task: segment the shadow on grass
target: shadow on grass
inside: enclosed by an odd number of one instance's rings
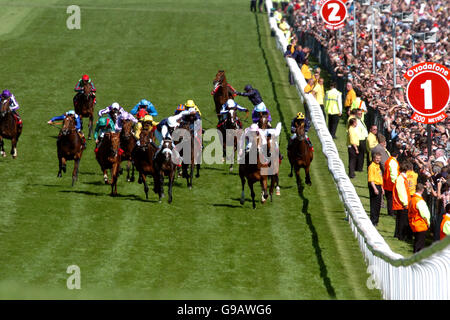
[[[226,204],[212,204],[212,206],[216,207],[220,207],[235,208],[242,208],[242,205],[238,205]]]

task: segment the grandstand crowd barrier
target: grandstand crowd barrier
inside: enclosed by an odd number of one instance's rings
[[[306,82],[295,59],[286,57],[286,62],[291,73],[300,99],[307,107],[313,124],[322,146],[322,151],[327,160],[328,168],[333,178],[340,198],[343,203],[351,229],[355,236],[367,264],[370,275],[367,281],[368,288],[381,290],[384,299],[399,300],[450,300],[450,237],[438,241],[410,257],[406,258],[392,251],[389,246],[371,222],[351,181],[348,176],[343,162],[340,158],[335,144],[330,134],[320,106],[313,95],[304,93]],[[265,1],[271,33],[275,38],[277,47],[283,54],[286,50],[288,44],[284,34],[278,27],[275,19],[271,14],[273,6],[271,0]]]

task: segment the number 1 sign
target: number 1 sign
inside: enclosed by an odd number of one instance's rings
[[[408,69],[404,76],[409,81],[406,90],[407,101],[414,112],[411,118],[418,122],[429,124],[438,122],[444,120],[447,116],[445,112],[447,106],[449,102],[450,94],[450,71],[443,65],[431,62],[422,62]]]
[[[324,22],[327,29],[336,30],[344,27],[344,22],[347,15],[347,9],[345,5],[345,0],[322,0],[319,2],[320,10],[320,14]]]

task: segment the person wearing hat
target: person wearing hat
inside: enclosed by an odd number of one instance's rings
[[[102,109],[98,112],[98,116],[101,117],[106,114],[112,121],[115,126],[118,122],[119,117],[121,117],[122,113],[124,118],[129,118],[128,114],[117,102],[113,102],[111,105],[103,109]],[[130,116],[134,119],[134,118],[131,114]],[[116,129],[118,129],[117,126]]]
[[[186,108],[184,104],[179,104],[178,106],[177,104],[176,110],[175,108],[174,115],[180,114],[179,113],[186,110]]]
[[[242,96],[248,97],[254,108],[252,115],[253,122],[258,122],[259,120],[259,116],[253,117],[253,115],[257,113],[255,113],[255,108],[256,110],[259,106],[259,110],[265,110],[263,109],[267,110],[263,112],[269,112],[269,119],[270,117],[270,113],[265,105],[261,96],[259,92],[256,88],[254,88],[249,84],[247,84],[244,88],[244,92],[236,92],[237,95]],[[268,120],[271,121],[271,119]]]
[[[95,86],[93,82],[87,74],[86,74],[82,76],[82,77],[77,83],[74,89],[75,93],[76,91],[78,95],[84,92],[84,85],[88,83],[91,84],[92,89],[91,90],[91,91],[94,96],[94,103],[96,103],[96,97],[95,99],[96,90]]]
[[[309,130],[311,125],[310,121],[302,112],[298,112],[291,122],[291,133],[293,133],[288,143],[288,148],[296,138],[297,137],[296,132],[297,126],[303,122],[305,123],[305,137],[308,144],[311,150],[313,150],[312,142],[310,140],[307,134],[308,130]]]
[[[134,116],[140,118],[144,116],[145,116],[145,112],[144,112],[140,110],[145,110],[147,114],[152,115],[150,116],[155,117],[159,114],[158,113],[155,107],[151,102],[146,99],[142,99],[131,109],[130,113]]]
[[[336,133],[339,121],[342,114],[342,92],[338,91],[334,82],[330,83],[330,89],[326,92],[324,100],[325,113],[328,114],[328,128],[331,135],[333,139],[336,139]]]
[[[1,102],[2,104],[5,100],[9,99],[9,107],[19,127],[22,127],[22,121],[17,111],[19,109],[19,105],[14,95],[7,89],[4,89],[0,97]]]
[[[138,140],[137,143],[138,147],[140,144],[140,140],[139,142],[141,132],[144,130],[145,131],[151,131],[155,132],[158,122],[154,121],[152,116],[147,114],[137,122],[137,124],[135,128],[135,132],[134,137]],[[152,141],[153,144],[156,149],[157,145]]]
[[[258,124],[254,123],[251,126],[245,129],[239,140],[238,150],[238,162],[241,163],[245,163],[242,161],[246,158],[243,158],[244,152],[248,152],[251,150],[252,146],[252,140],[250,140],[250,136],[255,134],[259,136],[260,137],[262,141],[262,145],[268,144],[267,143],[267,141],[265,133],[259,128]]]
[[[226,120],[227,115],[231,109],[232,110],[246,112],[248,116],[249,109],[243,107],[238,104],[232,99],[228,99],[226,103],[224,105],[223,103],[222,109],[220,112],[221,116],[222,114],[221,120],[219,120],[219,124]]]
[[[195,104],[194,100],[190,100],[192,99],[188,100],[187,101],[185,104],[186,109],[188,109],[193,108],[197,114],[199,119],[201,117],[201,113],[198,106]]]
[[[94,132],[94,138],[96,142],[96,149],[98,148],[100,143],[101,143],[103,137],[104,137],[105,133],[111,132],[115,132],[115,125],[111,118],[109,117],[102,117],[97,121],[96,126]]]
[[[54,117],[50,119],[47,123],[51,126],[55,121],[59,121],[63,120],[68,116],[73,116],[75,120],[75,128],[77,132],[82,140],[83,146],[86,147],[86,140],[84,135],[82,131],[82,123],[80,118],[78,114],[76,114],[74,110],[70,110],[63,114],[64,115]]]

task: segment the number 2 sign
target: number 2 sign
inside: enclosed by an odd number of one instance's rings
[[[320,14],[324,22],[327,29],[336,30],[344,27],[344,22],[347,15],[347,9],[345,5],[345,0],[323,0],[319,2],[320,10]]]
[[[435,123],[444,120],[447,116],[445,112],[450,98],[450,72],[446,67],[440,64],[431,62],[422,62],[408,69],[404,76],[409,81],[407,86],[406,93],[408,103],[413,110],[412,119],[418,122],[429,124]]]

